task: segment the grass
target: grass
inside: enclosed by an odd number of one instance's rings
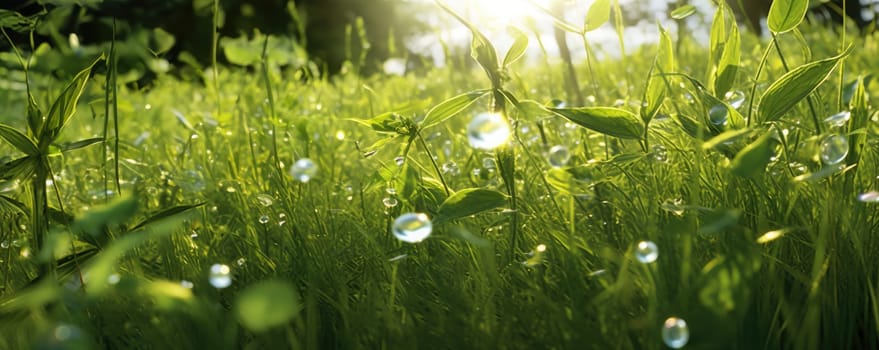
[[[416,119],[447,98],[495,84],[481,71],[464,67],[438,68],[408,75],[363,77],[350,74],[305,81],[301,71],[279,70],[268,62],[259,73],[219,66],[201,82],[161,76],[147,89],[104,86],[110,80],[98,75],[89,80],[76,117],[66,126],[58,143],[103,136],[105,91],[113,88],[119,121],[117,151],[92,146],[47,157],[55,179],[48,190],[49,206],[77,217],[75,227],[51,218],[53,237],[86,237],[78,229],[91,214],[106,240],[88,257],[58,261],[59,284],[35,281],[41,261],[24,214],[4,206],[0,241],[10,243],[1,250],[0,348],[346,348],[664,348],[660,328],[670,315],[686,319],[691,337],[687,348],[876,348],[879,344],[879,279],[876,204],[858,202],[858,194],[879,188],[876,109],[866,101],[852,110],[852,119],[839,129],[852,144],[845,171],[822,172],[818,145],[829,132],[816,130],[815,120],[837,113],[844,86],[860,76],[877,75],[875,38],[846,37],[854,47],[841,71],[774,122],[753,119],[745,136],[708,148],[702,146],[722,130],[707,125],[703,98],[686,79],[669,73],[666,100],[641,140],[607,137],[548,111],[505,106],[516,132],[506,149],[495,153],[471,149],[464,131],[472,115],[494,108],[488,95],[445,122],[368,152],[382,136],[350,119],[367,119],[391,111]],[[777,52],[782,52],[788,69],[841,52],[838,34],[804,24],[801,35],[780,35],[757,81],[753,81],[769,42],[743,34],[740,68],[730,90],[747,92],[741,115],[761,93],[787,72]],[[637,113],[658,47],[637,48],[623,61],[609,59],[576,65],[588,101]],[[418,244],[400,243],[390,232],[392,221],[403,212],[420,211],[436,217],[446,192],[477,188],[509,194],[511,182],[517,198],[515,211],[498,208],[435,223],[432,237]],[[564,100],[564,65],[529,66],[511,65],[503,87],[522,101]],[[676,71],[703,81],[717,56],[687,38],[676,38]],[[2,94],[4,122],[23,129],[27,94],[17,89]],[[65,84],[33,73],[31,89],[44,110]],[[738,156],[774,129],[771,163],[743,161]],[[285,171],[301,157],[315,161],[319,174],[306,184],[294,181]],[[231,266],[233,285],[219,290],[209,284],[208,269],[217,263]],[[641,239],[657,243],[660,257],[654,264],[640,264],[632,253]],[[565,168],[551,168],[545,153],[554,145],[567,146],[572,156]],[[106,177],[118,154],[120,191],[106,192]],[[1,193],[31,206],[25,178],[18,187]],[[680,116],[693,118],[698,127],[695,137],[682,129]],[[875,82],[862,88],[869,101],[879,100]],[[155,218],[142,232],[131,232],[134,222]],[[504,155],[514,158],[514,171],[506,174]],[[4,143],[1,154],[21,154]],[[382,203],[388,196],[399,200],[393,208]]]

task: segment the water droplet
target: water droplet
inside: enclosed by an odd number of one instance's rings
[[[393,187],[387,187],[386,189],[386,193],[390,195],[396,195],[397,193],[396,189]]]
[[[274,204],[274,200],[273,197],[267,194],[261,193],[262,194],[257,194],[255,198],[258,204],[259,204],[264,207],[268,207]]]
[[[396,238],[402,241],[410,243],[416,243],[422,241],[430,235],[432,230],[432,223],[426,214],[420,213],[406,213],[395,219],[392,228],[392,232]]]
[[[841,127],[845,125],[850,119],[851,112],[847,111],[842,111],[828,117],[823,122],[830,127]]]
[[[210,284],[214,287],[218,289],[226,288],[230,286],[232,282],[231,275],[231,271],[228,265],[222,264],[215,264],[210,267],[209,280]]]
[[[490,157],[487,157],[483,158],[482,163],[484,169],[491,170],[496,168],[496,162],[494,158]]]
[[[341,131],[337,131],[335,135],[336,139],[340,141],[344,140],[346,136],[344,132],[344,131],[339,130]]]
[[[670,317],[665,320],[662,330],[662,337],[664,342],[668,347],[676,349],[684,347],[689,342],[689,331],[685,320],[675,317]]]
[[[506,143],[510,135],[510,127],[507,121],[502,115],[494,113],[482,113],[473,118],[468,126],[467,133],[469,142],[472,147],[483,150],[492,150]]]
[[[309,182],[317,173],[318,169],[316,164],[311,160],[307,158],[303,158],[296,161],[293,165],[290,170],[290,174],[297,180],[303,183]]]
[[[820,157],[823,163],[830,165],[834,165],[843,161],[848,154],[849,148],[849,143],[845,136],[838,134],[835,134],[828,136],[821,141],[820,148]]]
[[[269,215],[263,215],[258,219],[259,223],[263,224],[267,224],[270,220],[268,216]]]
[[[0,242],[0,248],[7,249],[8,249],[10,245],[8,241],[4,240],[5,241]]]
[[[875,191],[871,191],[860,194],[857,199],[862,202],[869,203],[879,203],[879,192]]]
[[[666,147],[660,144],[656,144],[651,147],[652,149],[652,153],[651,155],[653,160],[657,162],[664,163],[668,161],[668,153]]]
[[[719,126],[727,124],[728,115],[728,111],[726,106],[722,104],[718,104],[713,106],[709,110],[709,121],[713,124]]]
[[[194,285],[191,281],[185,280],[181,280],[180,285],[184,288],[191,289],[195,286]]]
[[[394,207],[398,204],[398,200],[396,198],[392,197],[387,197],[383,199],[383,204],[387,207],[389,208]]]
[[[246,260],[243,256],[236,261],[236,264],[239,266],[243,266],[244,264],[245,266]]]
[[[682,216],[686,208],[682,207],[683,201],[680,199],[667,199],[661,204],[661,208],[674,214],[678,216]]]
[[[552,167],[562,167],[566,165],[570,159],[571,155],[566,146],[556,145],[551,148],[548,153],[547,157],[549,162]]]
[[[654,242],[650,241],[642,241],[637,244],[635,251],[635,256],[638,261],[645,264],[652,263],[656,261],[658,257],[658,247]]]
[[[397,166],[402,166],[404,164],[405,160],[405,158],[401,156],[397,156],[395,159],[395,164],[396,162]]]
[[[739,109],[743,105],[745,101],[745,94],[740,91],[730,91],[725,94],[725,100],[731,107],[735,109]]]
[[[453,161],[448,161],[442,165],[442,170],[443,172],[452,176],[456,176],[460,174],[460,169],[457,164]]]

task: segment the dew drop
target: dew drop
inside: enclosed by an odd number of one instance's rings
[[[392,227],[392,232],[396,238],[402,241],[410,243],[416,243],[422,241],[430,235],[432,230],[432,223],[426,214],[420,213],[405,213],[396,218]]]
[[[8,241],[4,240],[5,241],[0,242],[0,248],[7,249],[8,249],[10,245]]]
[[[274,204],[274,200],[273,197],[267,194],[263,193],[256,195],[256,200],[261,206],[266,207],[272,206]]]
[[[848,154],[849,148],[849,143],[845,136],[838,134],[835,134],[828,136],[821,141],[820,148],[820,157],[823,163],[827,165],[834,165],[843,161]]]
[[[566,146],[556,145],[551,148],[548,153],[547,157],[549,162],[552,167],[562,167],[566,165],[570,159],[571,155]]]
[[[842,111],[824,119],[824,123],[831,127],[841,127],[845,125],[850,119],[851,112],[847,111]]]
[[[405,158],[401,156],[397,156],[395,159],[395,162],[397,166],[402,166],[404,164],[405,160]]]
[[[662,337],[664,342],[668,347],[676,349],[684,347],[689,342],[689,331],[685,320],[675,317],[670,317],[665,320],[662,330]]]
[[[246,260],[243,256],[236,261],[236,264],[239,266],[244,266],[246,264]]]
[[[110,274],[107,278],[107,283],[111,285],[115,285],[118,284],[121,279],[121,276],[117,273],[112,273],[114,274]]]
[[[728,111],[726,106],[722,104],[718,104],[713,106],[709,110],[709,119],[712,124],[719,126],[725,125],[727,123],[728,115]]]
[[[735,109],[739,109],[743,105],[745,101],[745,94],[740,91],[730,91],[725,94],[725,100],[731,107]]]
[[[491,170],[496,168],[496,162],[494,158],[490,157],[484,157],[482,161],[483,168],[488,169],[486,170]]]
[[[231,271],[228,265],[221,264],[215,264],[210,267],[209,280],[210,284],[214,287],[218,289],[226,288],[230,286],[232,282],[231,275]]]
[[[638,261],[645,264],[652,263],[656,261],[658,257],[658,247],[654,242],[650,241],[642,241],[637,244],[635,251],[635,256]]]
[[[507,121],[502,115],[494,113],[482,113],[473,118],[468,126],[467,133],[470,145],[474,148],[484,150],[492,150],[501,146],[506,143],[510,135],[510,127]]]
[[[460,174],[460,169],[457,164],[453,161],[448,161],[442,165],[442,170],[443,172],[452,176],[456,176]]]
[[[387,187],[386,189],[386,193],[389,195],[396,195],[397,193],[396,189],[393,187]]]
[[[869,203],[879,203],[879,192],[875,191],[871,191],[860,194],[857,199],[862,202]]]
[[[268,215],[263,215],[259,217],[258,221],[262,224],[267,224],[270,220]]]
[[[195,286],[194,285],[191,281],[185,280],[181,280],[180,285],[184,288],[191,289]]]
[[[668,154],[667,150],[665,146],[658,144],[656,144],[651,147],[652,149],[652,153],[651,155],[653,160],[660,163],[666,163],[668,160]]]
[[[392,197],[387,197],[383,199],[383,204],[387,207],[389,208],[394,207],[398,205],[398,200]]]
[[[311,160],[307,158],[303,158],[296,161],[293,165],[290,170],[290,174],[297,180],[303,183],[309,182],[317,173],[318,169],[316,164]]]

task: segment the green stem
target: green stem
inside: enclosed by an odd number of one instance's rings
[[[434,158],[432,153],[429,148],[421,134],[419,129],[419,131],[415,133],[422,146],[426,152],[434,168],[434,169],[442,184],[446,194],[448,196],[450,195],[450,191],[446,181],[445,180],[439,167]]]
[[[37,162],[35,170],[35,174],[32,180],[32,196],[31,223],[35,247],[35,251],[42,252],[48,232],[48,228],[47,213],[48,209],[46,183],[49,173],[45,158],[40,158]],[[54,259],[51,259],[47,262],[41,262],[38,267],[38,277],[45,278],[54,275]]]
[[[759,78],[764,68],[768,58],[769,53],[771,50],[771,43],[766,49],[762,57],[756,73],[754,77],[754,80],[750,94],[748,109],[748,113],[746,125],[749,127],[753,118],[752,116],[753,112],[753,106],[755,99],[756,92]],[[776,40],[774,35],[772,41]]]

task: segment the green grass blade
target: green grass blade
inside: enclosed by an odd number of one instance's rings
[[[8,125],[0,123],[0,137],[20,151],[30,156],[36,156],[39,152],[36,144],[28,137],[14,128]]]

